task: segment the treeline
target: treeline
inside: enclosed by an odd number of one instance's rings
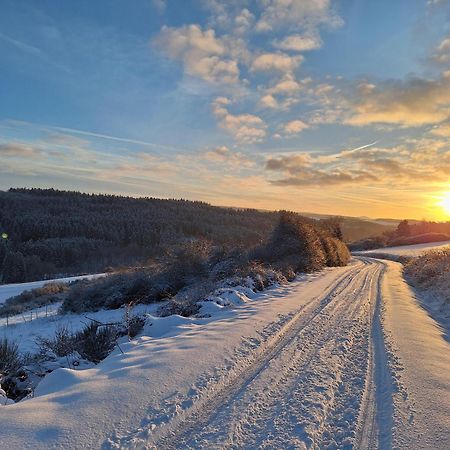
[[[407,220],[401,220],[396,229],[392,231],[387,231],[380,235],[361,240],[350,245],[351,250],[366,250],[391,246],[409,245],[450,240],[450,221],[442,222],[424,221],[411,223]]]
[[[205,203],[182,200],[165,200],[153,198],[138,198],[88,194],[50,189],[11,189],[0,194],[0,282],[6,283],[30,281],[86,272],[99,272],[111,267],[142,265],[159,258],[181,243],[196,240],[204,240],[224,249],[255,247],[266,239],[277,222],[279,213],[254,210],[215,207]],[[312,223],[313,219],[303,219]]]

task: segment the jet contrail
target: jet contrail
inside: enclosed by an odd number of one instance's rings
[[[349,150],[343,150],[336,154],[329,156],[332,157],[339,158],[348,154],[354,153],[358,151],[372,146],[378,143],[380,141],[375,141],[373,142],[368,144]]]
[[[375,141],[373,142],[359,147],[346,151],[350,153],[358,151],[372,146],[378,143],[378,141]]]

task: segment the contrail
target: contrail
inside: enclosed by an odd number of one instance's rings
[[[372,146],[378,143],[380,141],[374,141],[374,142],[349,150],[343,150],[336,154],[329,156],[332,157],[339,158],[348,154],[354,153],[358,151]]]
[[[372,146],[378,143],[378,141],[375,141],[373,142],[359,147],[346,151],[350,153],[358,151]]]
[[[181,149],[175,147],[159,144],[138,140],[119,137],[92,132],[69,128],[54,126],[49,126],[48,128],[64,132],[70,133],[110,140],[127,143],[136,144],[149,147],[165,149],[175,151],[181,151]]]

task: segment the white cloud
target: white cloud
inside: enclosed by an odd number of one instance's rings
[[[241,114],[235,115],[229,112],[226,106],[229,104],[228,98],[220,97],[213,102],[213,112],[219,120],[219,126],[233,136],[236,141],[245,144],[252,144],[262,142],[266,136],[266,132],[267,124],[259,117],[252,114]]]
[[[252,26],[254,22],[255,18],[255,17],[248,9],[244,8],[234,19],[234,23],[235,27],[234,31],[239,34],[242,34],[248,31]]]
[[[436,62],[442,64],[444,64],[450,62],[450,38],[444,38],[436,48],[434,54],[432,55],[432,59]]]
[[[273,45],[277,48],[284,50],[288,50],[301,52],[306,51],[317,49],[321,47],[322,43],[319,37],[315,36],[305,36],[296,34],[298,35],[294,35],[288,36],[281,40],[274,40]]]
[[[259,105],[264,108],[277,109],[280,107],[280,106],[278,102],[274,96],[270,94],[265,94],[267,95],[262,96],[259,102]]]
[[[285,73],[290,73],[294,71],[300,64],[303,60],[303,57],[300,55],[294,56],[290,56],[286,54],[282,53],[263,53],[255,58],[252,63],[251,68],[252,71],[279,71]]]
[[[284,133],[288,135],[292,135],[297,134],[306,129],[310,126],[301,120],[297,119],[298,120],[293,120],[285,124],[282,128]]]
[[[263,0],[265,8],[261,16],[256,25],[256,30],[262,32],[278,29],[304,29],[313,30],[322,24],[327,24],[331,26],[338,26],[343,22],[332,10],[330,0]]]
[[[250,167],[254,166],[254,162],[241,153],[230,150],[227,146],[220,146],[216,148],[205,152],[202,155],[205,160],[212,163],[229,166],[233,168]]]
[[[212,29],[203,31],[198,25],[188,25],[178,28],[173,28],[164,26],[157,37],[152,42],[172,59],[182,61],[184,66],[185,72],[189,75],[196,76],[209,82],[230,84],[239,82],[239,70],[237,61],[232,59],[227,56],[227,49]]]

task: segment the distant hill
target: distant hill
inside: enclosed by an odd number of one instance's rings
[[[339,216],[341,220],[344,240],[349,243],[361,240],[368,237],[380,235],[387,231],[393,231],[398,226],[399,220],[393,219],[374,219],[357,217]],[[328,215],[303,212],[300,212],[301,215],[317,219],[325,219],[333,216]]]

